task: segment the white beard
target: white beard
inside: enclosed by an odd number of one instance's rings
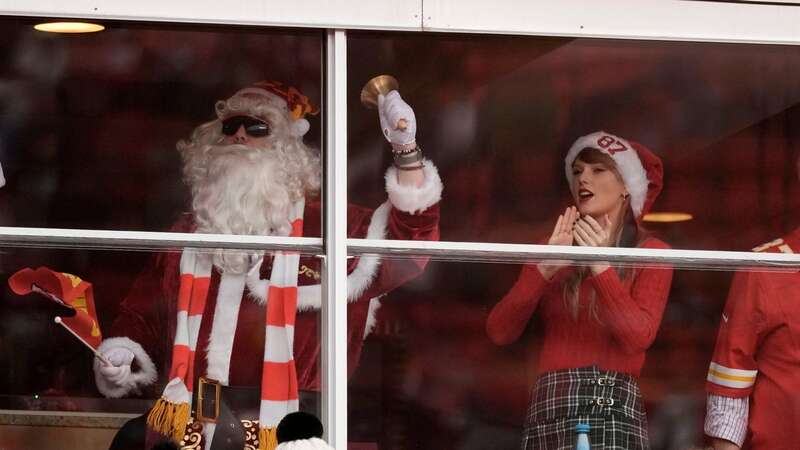
[[[192,206],[198,226],[197,232],[228,234],[288,236],[291,231],[290,215],[292,199],[289,191],[284,162],[277,151],[234,144],[210,146],[201,163],[206,169],[204,177],[197,177],[192,184],[193,201]],[[249,269],[252,252],[235,250],[216,249],[213,254],[214,264],[226,272],[243,273]]]

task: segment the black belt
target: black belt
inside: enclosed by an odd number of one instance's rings
[[[213,440],[211,444],[211,449],[243,449],[245,442],[245,431],[242,425],[241,420],[257,420],[259,416],[260,402],[260,388],[245,386],[223,386],[219,382],[201,377],[198,384],[195,415],[197,420],[216,424]]]
[[[242,386],[223,386],[219,382],[201,377],[196,390],[195,415],[198,421],[216,423],[211,449],[244,448],[246,433],[241,420],[259,420],[260,404],[260,387]],[[319,392],[309,391],[299,391],[300,410],[317,414],[319,403]]]
[[[224,409],[229,410],[241,420],[258,420],[260,405],[260,389],[252,386],[225,386],[214,380],[199,377],[196,406],[196,417],[199,421],[216,423]]]

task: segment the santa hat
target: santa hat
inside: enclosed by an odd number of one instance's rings
[[[244,97],[259,97],[266,103],[270,104],[280,110],[289,118],[291,135],[298,137],[303,136],[310,128],[309,122],[305,119],[305,115],[315,115],[319,113],[319,108],[313,105],[307,96],[303,95],[299,90],[291,86],[287,86],[277,81],[269,80],[255,82],[249,86],[239,90],[225,102],[217,102],[217,114],[219,118],[223,118],[225,104],[236,105],[238,99]]]
[[[321,439],[323,432],[323,426],[317,417],[311,414],[302,411],[298,411],[286,415],[280,422],[277,427],[277,440],[279,444],[275,450],[334,450],[325,441]]]
[[[630,196],[630,205],[637,220],[649,211],[663,186],[663,168],[661,160],[651,151],[642,145],[619,137],[603,131],[598,131],[577,139],[568,152],[565,158],[565,171],[568,182],[572,185],[573,177],[573,164],[579,153],[586,148],[595,149],[611,157],[615,162],[617,169]]]

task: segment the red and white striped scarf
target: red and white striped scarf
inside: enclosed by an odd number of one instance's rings
[[[299,252],[275,252],[270,280],[264,295],[267,300],[265,311],[265,344],[263,360],[259,422],[259,450],[268,450],[277,446],[276,426],[287,413],[299,410],[297,377],[293,351],[293,344],[297,299],[297,278],[299,263]],[[177,323],[169,381],[162,394],[148,415],[147,422],[151,428],[179,442],[184,435],[190,414],[194,378],[194,362],[200,326],[208,297],[212,268],[212,260],[193,249],[185,249],[181,257]],[[245,274],[227,275],[223,273],[219,287],[213,328],[220,326],[216,320],[222,309],[232,308],[223,315],[236,319],[244,290]],[[209,357],[208,377],[227,385],[231,351],[236,328],[221,342],[211,342],[208,349]],[[291,237],[302,237],[304,201],[300,200],[292,206]],[[212,432],[205,436],[210,442]],[[214,353],[220,358],[211,358]]]

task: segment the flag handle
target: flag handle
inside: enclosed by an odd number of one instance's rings
[[[70,327],[65,324],[60,316],[56,316],[54,319],[54,322],[62,326],[70,333],[88,348],[94,353],[96,357],[102,361],[106,366],[113,366],[110,361],[87,342],[70,328]]]

